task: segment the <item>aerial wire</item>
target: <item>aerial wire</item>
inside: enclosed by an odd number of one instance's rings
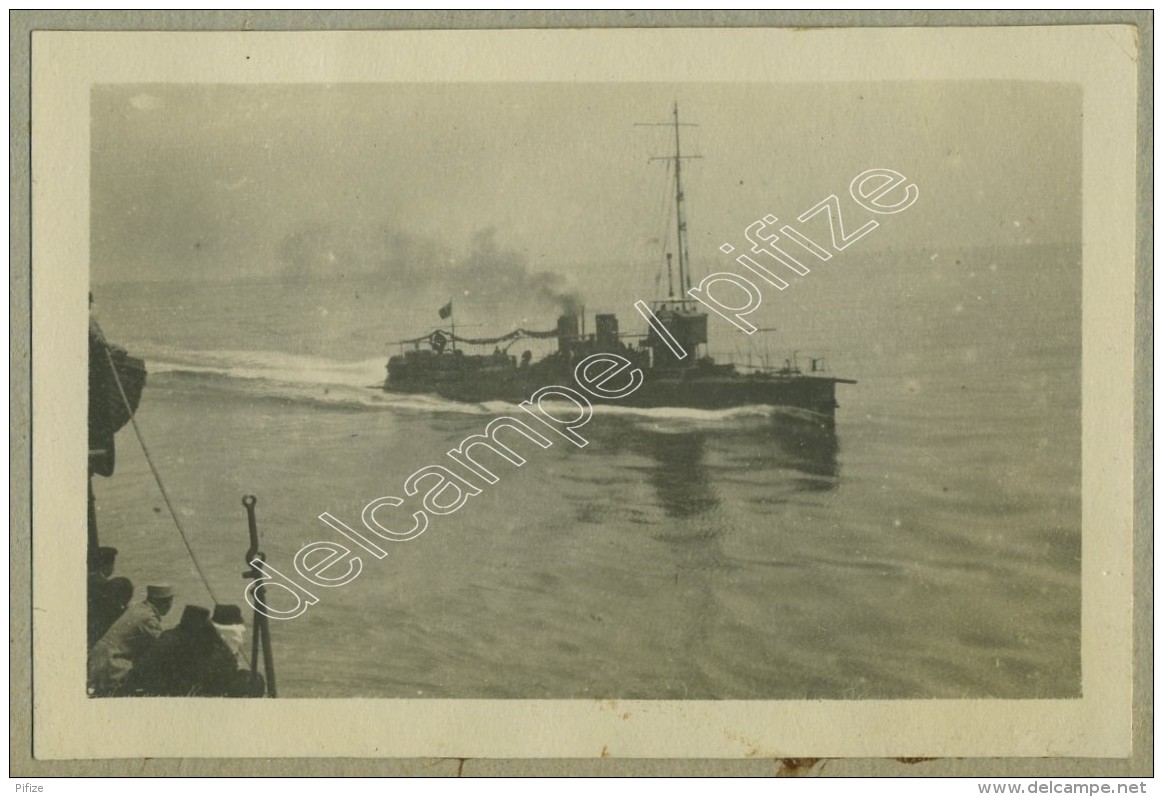
[[[218,606],[218,601],[196,557],[170,498],[144,438],[135,418],[132,406],[125,391],[113,360],[109,345],[95,319],[93,326],[102,345],[121,398],[129,415],[129,419],[143,453],[171,517],[201,581],[214,604]]]

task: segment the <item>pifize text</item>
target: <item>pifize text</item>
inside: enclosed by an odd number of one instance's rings
[[[246,586],[245,599],[252,608],[273,619],[295,619],[320,600],[311,589],[340,587],[356,579],[363,571],[363,560],[347,543],[382,561],[388,554],[381,544],[415,540],[429,528],[431,517],[455,514],[486,487],[500,481],[495,470],[507,464],[520,469],[527,460],[514,446],[527,453],[565,441],[581,449],[589,443],[579,431],[593,416],[592,398],[611,402],[627,397],[644,384],[643,372],[618,353],[598,353],[579,361],[572,374],[577,386],[550,385],[537,390],[518,406],[523,413],[497,417],[446,453],[446,464],[430,464],[415,471],[402,482],[405,498],[389,495],[374,499],[363,508],[359,531],[326,511],[318,519],[347,542],[324,540],[305,544],[293,557],[294,579],[256,557],[250,564],[263,575]],[[816,240],[769,214],[746,227],[744,234],[751,250],[734,258],[751,276],[725,271],[711,273],[686,293],[749,336],[758,330],[746,317],[760,307],[763,292],[752,277],[783,292],[790,285],[774,268],[785,268],[801,276],[811,272],[802,262],[808,255],[824,262],[881,225],[874,216],[859,226],[845,224],[839,199],[833,193],[797,217],[799,223],[826,219],[830,240]],[[920,190],[900,173],[887,169],[870,169],[856,176],[849,185],[850,196],[861,208],[880,216],[898,214],[916,203]],[[680,360],[689,355],[645,302],[639,299],[634,306]],[[278,589],[279,599],[272,601],[270,589],[259,591],[259,586]],[[736,247],[725,242],[719,250],[731,255]],[[485,450],[492,454],[487,466],[478,459]],[[804,251],[797,257],[787,251],[792,244]]]

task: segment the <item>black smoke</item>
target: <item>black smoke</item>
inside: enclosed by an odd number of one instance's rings
[[[395,290],[410,292],[434,290],[451,295],[472,297],[487,302],[536,302],[550,306],[564,313],[581,313],[582,300],[564,275],[555,272],[531,270],[526,253],[501,245],[495,228],[491,227],[473,233],[465,250],[457,251],[428,237],[389,227],[367,232],[355,229],[311,223],[285,235],[276,249],[283,279],[289,281],[314,281],[368,275],[380,277]]]

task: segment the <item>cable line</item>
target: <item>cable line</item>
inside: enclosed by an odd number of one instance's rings
[[[153,461],[150,451],[135,418],[132,406],[126,394],[107,342],[102,331],[94,319],[93,327],[104,349],[107,361],[111,369],[119,393],[129,415],[129,419],[147,462],[160,491],[164,502],[201,581],[215,605],[219,603],[196,557],[164,485],[159,472]]]

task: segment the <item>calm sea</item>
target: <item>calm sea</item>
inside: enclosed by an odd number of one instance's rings
[[[782,295],[765,297],[761,325],[777,328],[760,341],[714,325],[711,351],[755,363],[823,354],[832,373],[860,382],[839,388],[835,435],[824,433],[791,411],[759,406],[713,412],[600,407],[584,430],[589,447],[539,450],[452,516],[436,517],[420,538],[391,546],[387,560],[365,558],[363,574],[347,586],[315,590],[321,601],[300,618],[272,624],[280,694],[291,697],[659,698],[664,699],[1044,698],[1078,696],[1080,688],[1080,291],[1077,247],[868,254],[803,278]],[[218,601],[242,604],[246,519],[240,498],[253,492],[268,562],[286,573],[299,546],[336,535],[315,518],[324,510],[357,527],[362,506],[381,495],[401,495],[402,480],[512,408],[387,395],[378,389],[394,340],[426,333],[447,296],[400,294],[387,279],[362,278],[303,284],[95,284],[100,321],[108,337],[146,360],[150,375],[137,418]],[[102,542],[120,548],[119,571],[138,584],[171,580],[182,603],[210,605],[129,429],[118,434],[117,473],[95,482]],[[457,323],[478,335],[553,326],[553,309],[474,304],[472,296],[457,298]],[[608,282],[590,294],[589,312],[616,312],[625,330],[639,327],[631,292]]]

